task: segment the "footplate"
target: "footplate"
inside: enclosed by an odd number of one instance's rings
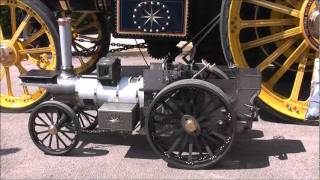
[[[56,84],[57,82],[58,73],[57,71],[43,70],[31,70],[26,73],[19,76],[23,83],[36,83],[47,84],[45,83]]]

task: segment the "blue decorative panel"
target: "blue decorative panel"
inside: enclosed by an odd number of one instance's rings
[[[159,36],[182,37],[186,37],[187,33],[189,10],[189,0],[117,0],[116,11],[116,31],[118,35],[143,37],[148,36],[152,36],[154,37]]]

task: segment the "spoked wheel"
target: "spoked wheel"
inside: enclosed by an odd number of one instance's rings
[[[0,80],[1,84],[0,105],[2,113],[10,111],[17,112],[25,111],[29,110],[42,101],[46,97],[47,93],[45,89],[34,87],[28,87],[20,85],[19,75],[24,73],[32,69],[38,69],[53,70],[56,68],[59,56],[58,32],[57,31],[54,17],[49,9],[39,1],[23,0],[1,0],[0,3]]]
[[[73,149],[77,145],[78,141],[78,126],[76,116],[73,110],[68,106],[60,102],[54,101],[48,101],[41,104],[34,109],[30,116],[29,123],[29,133],[33,141],[38,148],[44,152],[51,155],[62,155],[67,153]]]
[[[288,0],[284,1],[278,0],[227,0],[222,7],[222,13],[221,26],[221,38],[229,40],[222,43],[225,55],[228,59],[232,59],[234,63],[241,67],[255,67],[259,68],[263,76],[263,82],[261,92],[259,97],[262,101],[260,104],[267,110],[269,110],[282,119],[303,121],[306,113],[310,90],[310,84],[312,71],[315,58],[319,56],[319,10],[316,6],[316,0]]]
[[[79,74],[82,73],[88,73],[92,72],[95,68],[96,63],[99,59],[99,58],[107,55],[109,49],[110,39],[110,33],[108,21],[107,17],[101,14],[91,13],[83,12],[85,13],[76,12],[72,12],[71,16],[72,20],[72,34],[73,64],[75,72]]]
[[[149,143],[154,151],[166,161],[170,164],[180,168],[194,169],[205,168],[213,165],[226,155],[233,143],[235,131],[234,117],[231,109],[229,100],[225,93],[215,86],[205,81],[199,80],[182,80],[171,84],[162,90],[156,97],[150,106],[146,122],[147,136]]]
[[[95,128],[98,124],[97,116],[97,112],[96,110],[92,110],[78,109],[76,113],[78,118],[79,122],[80,125],[83,130],[91,130]]]

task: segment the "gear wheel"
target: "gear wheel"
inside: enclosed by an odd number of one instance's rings
[[[152,58],[161,60],[169,56],[169,53],[173,53],[178,51],[179,50],[176,45],[177,45],[178,42],[174,41],[167,41],[153,40],[151,41],[146,41],[148,47],[147,49],[148,53]]]

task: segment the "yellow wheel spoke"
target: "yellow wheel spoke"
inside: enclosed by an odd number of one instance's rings
[[[20,64],[17,64],[16,66],[18,69],[20,74],[24,74],[28,71]]]
[[[3,30],[2,29],[1,24],[0,27],[0,41],[3,40],[4,40]]]
[[[274,87],[274,86],[285,73],[292,65],[304,52],[308,47],[306,40],[304,40],[299,46],[289,57],[285,62],[277,71],[268,81],[267,83],[270,87]]]
[[[17,51],[23,55],[31,54],[35,54],[48,53],[52,51],[52,48],[50,47],[43,47],[39,48],[25,49],[24,49]]]
[[[279,4],[264,0],[246,0],[244,1],[258,6],[259,6],[272,10],[285,14],[295,17],[299,18],[300,16],[300,11],[296,9],[291,8],[283,5]]]
[[[28,71],[20,64],[17,64],[16,66],[18,69],[20,74],[24,74]],[[27,87],[26,86],[22,86],[24,94],[26,95],[30,95],[30,93]]]
[[[16,7],[12,6],[10,8],[11,25],[12,34],[14,34],[15,33],[17,29],[16,24]]]
[[[241,28],[256,27],[263,27],[280,26],[286,26],[295,25],[296,21],[296,19],[292,18],[288,19],[277,19],[263,20],[265,19],[257,20],[245,20],[241,21]]]
[[[304,51],[306,52],[302,55],[301,61],[298,68],[294,83],[292,90],[292,91],[291,95],[289,99],[296,101],[298,101],[299,95],[300,92],[303,79],[306,66],[308,59],[307,55],[308,51]]]
[[[282,44],[280,47],[271,54],[264,60],[258,65],[258,69],[259,67],[260,71],[262,71],[268,67],[268,65],[275,61],[278,57],[279,57],[294,44],[294,41],[295,43],[297,39],[296,38],[292,38]]]
[[[7,92],[9,96],[13,96],[12,83],[11,85],[12,81],[11,83],[10,68],[8,67],[4,67],[5,72],[6,76],[7,88],[8,91]]]
[[[0,67],[0,81],[1,81],[5,74],[2,64]]]
[[[285,0],[285,2],[286,2],[292,6],[293,7],[297,9],[298,9],[299,4],[297,0]]]
[[[76,30],[77,33],[82,33],[84,31],[88,30],[88,29],[96,27],[96,23],[94,22],[92,23],[91,23],[87,25],[85,25],[81,27]]]
[[[10,41],[10,44],[14,44],[19,37],[22,32],[28,23],[31,18],[32,17],[28,14],[27,14],[23,21],[21,23],[16,31],[13,35]]]
[[[302,33],[300,32],[302,32],[300,27],[296,27],[285,31],[270,35],[265,37],[259,38],[259,39],[248,42],[242,44],[242,49],[245,50],[253,48],[264,45],[269,43],[274,42],[288,38],[297,35]]]
[[[74,26],[76,28],[80,25],[83,20],[87,17],[88,13],[84,13],[75,21]]]
[[[43,28],[42,27],[39,31],[33,34],[31,35],[33,36],[28,37],[28,39],[23,43],[26,45],[30,44],[32,42],[41,36],[45,33],[45,29]]]

